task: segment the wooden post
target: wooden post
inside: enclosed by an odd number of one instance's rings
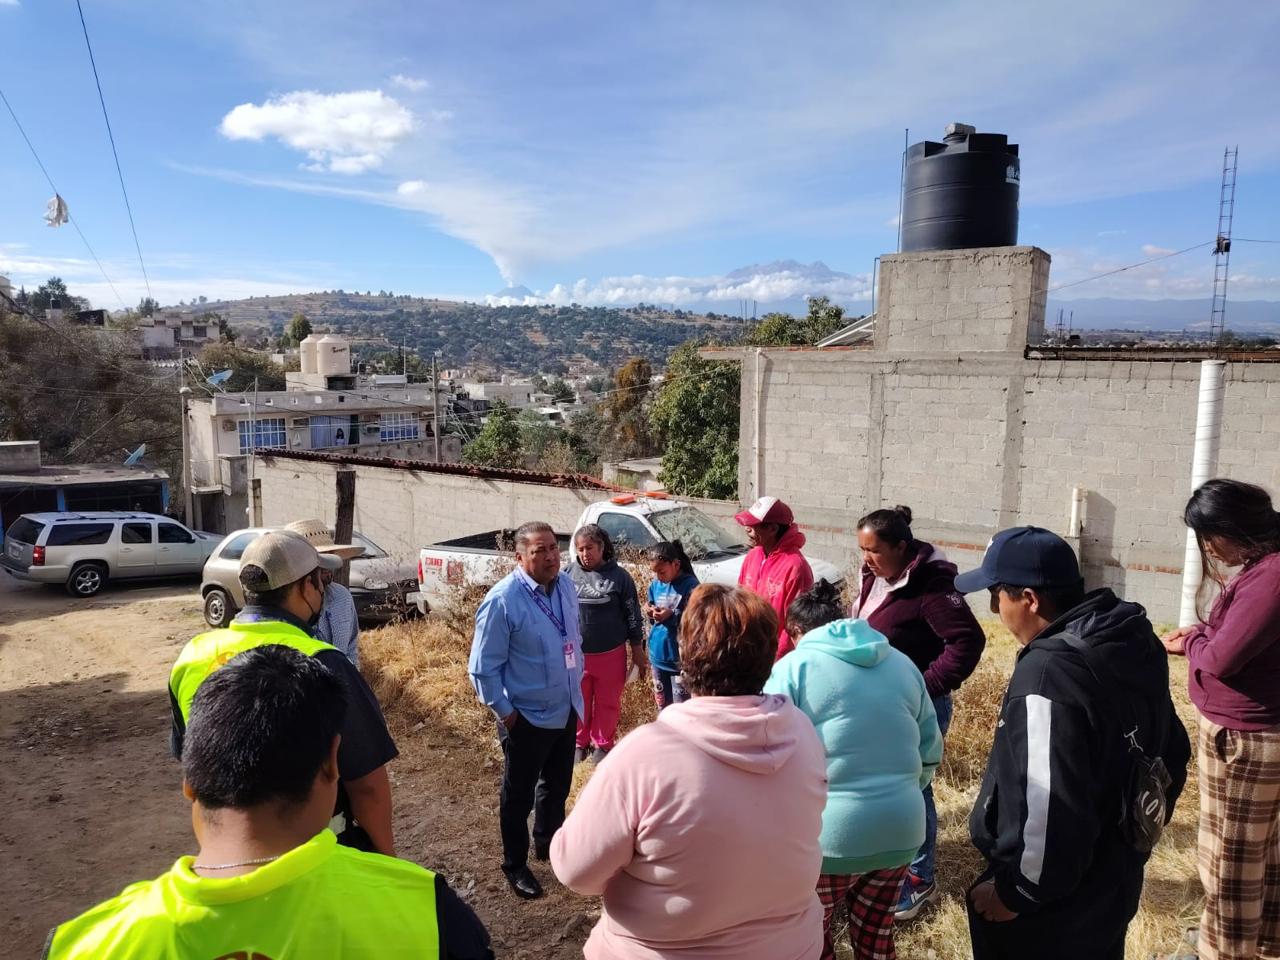
[[[347,544],[352,542],[354,518],[356,483],[356,472],[351,466],[340,466],[336,472],[336,506],[334,538],[336,543]],[[335,574],[335,580],[345,586],[349,584],[350,561],[344,563],[343,568]]]

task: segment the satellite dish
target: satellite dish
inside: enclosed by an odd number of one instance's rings
[[[206,382],[211,385],[220,386],[226,382],[232,375],[233,371],[229,369],[214,374],[207,378]]]
[[[145,454],[147,449],[146,443],[142,443],[138,448],[128,455],[124,462],[124,466],[131,467],[137,465]]]

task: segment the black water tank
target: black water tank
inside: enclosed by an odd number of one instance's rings
[[[977,133],[974,127],[964,124],[949,124],[943,143],[927,141],[912,145],[907,152],[904,191],[901,240],[902,252],[1017,245],[1020,167],[1017,144],[1009,144],[1007,135]]]

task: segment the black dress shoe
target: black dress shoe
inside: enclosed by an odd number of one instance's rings
[[[538,880],[526,865],[513,869],[503,868],[504,874],[510,886],[517,896],[523,899],[536,899],[543,896],[543,890]]]
[[[536,860],[544,862],[549,861],[550,857],[550,842],[541,840],[535,839],[533,845],[534,856]]]

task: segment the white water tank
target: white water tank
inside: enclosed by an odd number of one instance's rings
[[[300,342],[300,372],[304,374],[315,374],[317,370],[317,359],[319,338],[313,334],[310,334]]]
[[[332,334],[326,334],[318,340],[316,358],[316,374],[328,376],[348,376],[351,370],[350,344],[342,337]]]

